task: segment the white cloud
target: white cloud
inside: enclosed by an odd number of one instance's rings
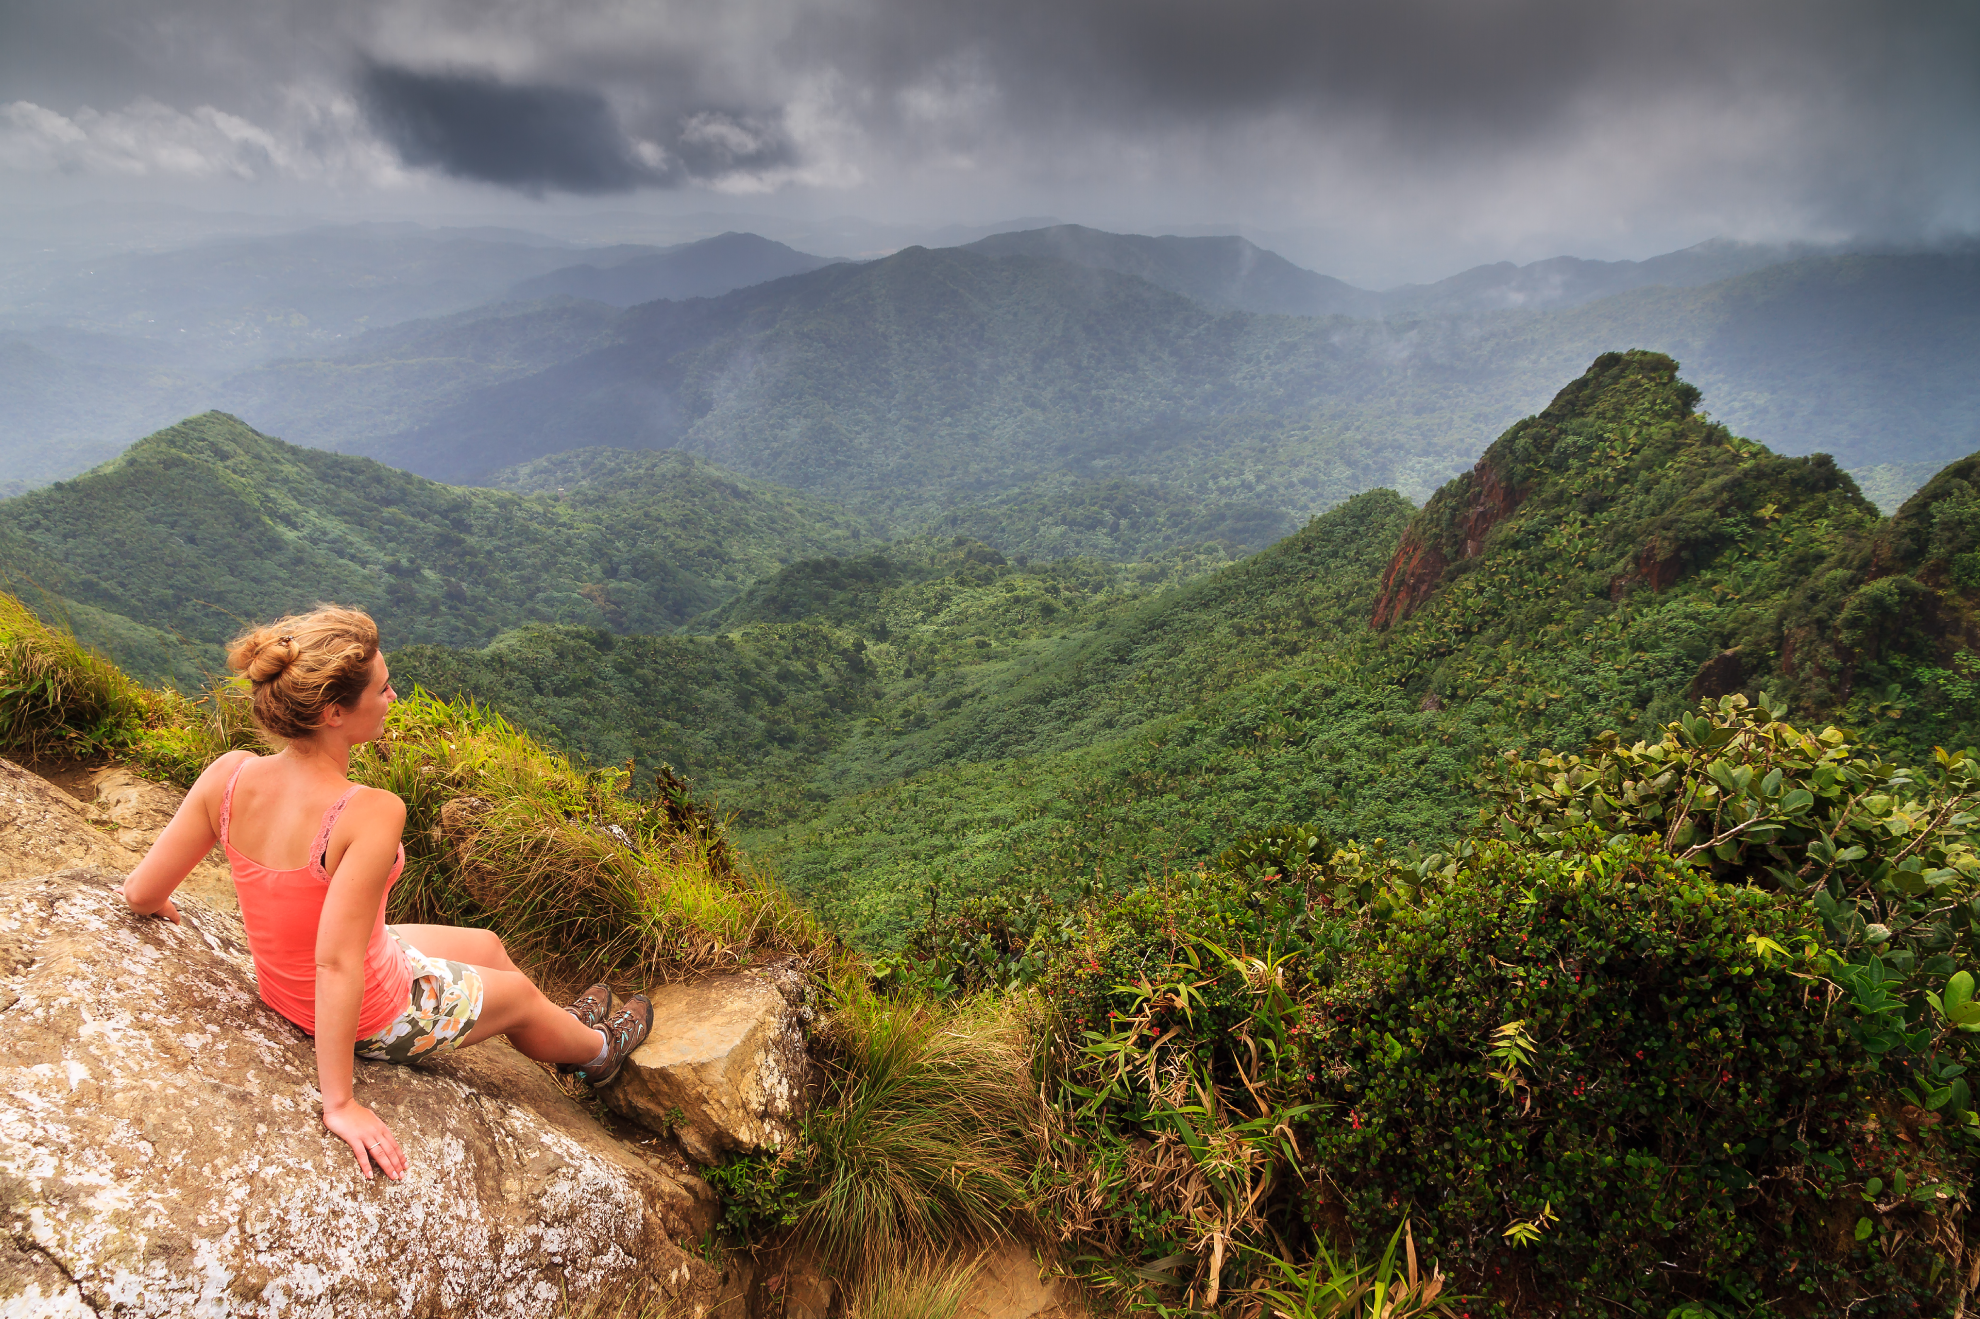
[[[290,89],[282,99],[278,124],[272,128],[206,104],[185,112],[144,96],[117,110],[100,111],[86,105],[67,115],[26,100],[0,105],[0,169],[29,173],[193,180],[296,181],[379,187],[401,185],[414,179],[368,129],[354,101],[344,93]]]

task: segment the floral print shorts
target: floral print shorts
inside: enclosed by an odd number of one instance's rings
[[[454,1049],[473,1028],[483,1009],[484,987],[480,974],[469,964],[425,956],[388,928],[404,953],[412,971],[408,1007],[399,1017],[373,1034],[355,1042],[354,1051],[359,1058],[405,1064],[436,1056]]]

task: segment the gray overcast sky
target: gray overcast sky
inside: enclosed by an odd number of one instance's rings
[[[1533,0],[458,0],[0,0],[0,205],[14,212],[86,198],[355,215],[556,220],[604,210],[663,214],[708,211],[970,223],[1041,213],[1124,230],[1238,225],[1312,267],[1370,283],[1437,277],[1482,259],[1649,255],[1706,238],[1928,240],[1980,232],[1980,5],[1971,0],[1665,0],[1660,4]]]

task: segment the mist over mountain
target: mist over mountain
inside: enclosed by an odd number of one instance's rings
[[[1308,316],[1330,315],[1379,316],[1384,302],[1380,296],[1301,267],[1239,236],[1177,237],[1112,234],[1078,225],[1060,225],[992,236],[967,245],[967,250],[994,257],[1025,256],[1061,259],[1087,267],[1128,273],[1214,308]]]
[[[1963,366],[1980,346],[1980,261],[1961,253],[1806,257],[1694,287],[1648,286],[1549,310],[1513,309],[1410,318],[1297,318],[1220,309],[1116,269],[1129,255],[1168,254],[1158,273],[1176,284],[1217,272],[1234,247],[1142,247],[1086,232],[1014,238],[1014,246],[1057,243],[1103,264],[968,249],[911,249],[868,265],[831,267],[704,301],[650,304],[626,311],[587,348],[573,336],[543,369],[484,384],[414,375],[416,390],[374,377],[392,399],[376,416],[416,418],[400,432],[309,436],[441,479],[472,482],[517,463],[584,445],[684,448],[739,470],[914,521],[945,500],[997,500],[1047,480],[1131,479],[1308,514],[1373,485],[1393,485],[1420,497],[1475,456],[1484,436],[1545,404],[1550,383],[1614,344],[1647,344],[1683,360],[1728,422],[1784,452],[1831,452],[1847,468],[1907,468],[1918,477],[1976,444],[1980,385]],[[448,357],[463,323],[406,327],[388,357],[427,370]],[[1705,249],[1668,265],[1686,279],[1759,258],[1746,249]],[[546,309],[505,313],[519,328],[569,313]],[[340,385],[330,395],[358,403],[362,394]],[[1181,255],[1222,254],[1192,267]]]
[[[832,263],[832,259],[810,255],[753,234],[731,232],[657,252],[642,253],[614,261],[590,262],[559,269],[518,283],[507,293],[510,300],[527,301],[555,297],[575,297],[623,307],[656,300],[714,296],[781,276],[804,273]]]
[[[138,437],[206,407],[256,410],[270,395],[254,374],[265,362],[357,354],[358,362],[376,362],[381,351],[365,333],[409,321],[457,315],[519,297],[557,296],[552,288],[518,295],[516,287],[540,276],[573,284],[572,293],[622,305],[659,296],[704,296],[820,265],[824,261],[745,234],[660,248],[644,245],[580,246],[520,230],[490,227],[428,228],[412,224],[357,224],[95,253],[16,253],[0,271],[0,495],[72,475],[109,458]],[[277,429],[294,421],[307,443],[365,434],[365,388],[342,396],[347,409],[324,432],[310,427],[310,381],[297,381],[298,399],[269,409]],[[536,331],[537,349],[519,358],[535,370],[559,359]],[[442,371],[422,371],[403,385],[414,394],[434,386]],[[249,377],[237,389],[222,383],[243,370]]]
[[[1059,225],[995,235],[966,246],[993,256],[1022,255],[1059,258],[1086,266],[1132,274],[1213,307],[1290,315],[1417,319],[1494,311],[1562,309],[1641,287],[1697,287],[1809,255],[1827,255],[1808,244],[1786,246],[1717,239],[1641,261],[1601,261],[1565,256],[1520,265],[1507,261],[1478,266],[1436,282],[1370,290],[1301,267],[1239,236],[1180,237],[1115,234],[1076,225]]]
[[[1479,266],[1430,284],[1397,286],[1381,293],[1381,313],[1400,317],[1516,309],[1540,310],[1573,306],[1630,290],[1654,286],[1688,288],[1711,284],[1808,255],[1833,255],[1806,244],[1790,246],[1713,239],[1685,249],[1638,261],[1598,261],[1562,256],[1523,265],[1505,261]]]

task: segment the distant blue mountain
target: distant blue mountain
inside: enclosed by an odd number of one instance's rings
[[[646,251],[604,264],[576,264],[522,281],[509,290],[511,299],[526,301],[562,296],[582,298],[624,308],[655,300],[718,296],[732,290],[791,275],[805,273],[833,263],[832,259],[810,255],[754,234],[730,232],[718,236],[657,251]]]

